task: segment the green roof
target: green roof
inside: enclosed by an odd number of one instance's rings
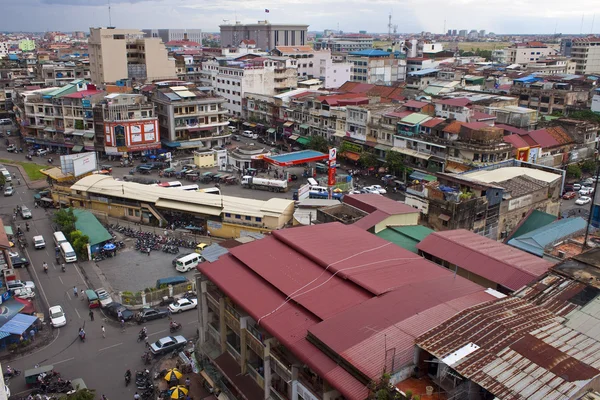
[[[52,91],[53,92],[44,93],[45,96],[49,96],[56,97],[63,96],[74,93],[77,91],[77,87],[74,85],[68,84],[64,86]]]
[[[308,145],[310,143],[310,139],[306,137],[299,137],[296,141],[301,144],[304,145]]]
[[[529,216],[513,231],[507,239],[519,237],[528,233],[536,229],[547,225],[554,222],[558,217],[538,210],[533,210]]]
[[[81,231],[85,235],[89,237],[90,246],[97,245],[112,239],[112,236],[97,219],[91,212],[84,210],[76,209],[72,209],[75,216],[76,216],[77,220],[75,224],[76,229]]]
[[[432,229],[419,225],[414,225],[412,226],[407,226],[389,227],[377,233],[377,236],[381,238],[397,245],[416,254],[418,253],[416,246],[417,244],[430,234],[434,232]]]
[[[400,123],[404,123],[416,125],[421,123],[425,121],[426,120],[431,119],[431,116],[424,114],[418,113],[414,113],[405,117],[400,120]]]

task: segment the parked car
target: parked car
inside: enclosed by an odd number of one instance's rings
[[[577,205],[583,205],[587,204],[591,202],[591,198],[586,196],[583,196],[579,198],[575,201],[576,206]]]
[[[30,263],[27,259],[23,257],[18,256],[16,257],[11,257],[11,263],[14,269],[15,268],[20,268],[27,267],[31,264]]]
[[[12,144],[8,145],[10,146],[7,146],[6,150],[9,152],[15,152],[17,149],[16,145]]]
[[[23,299],[33,299],[35,296],[35,292],[30,288],[23,288],[19,289],[15,289],[12,291],[14,296],[15,297]]]
[[[185,252],[187,253],[180,254],[175,258],[172,261],[172,266],[175,267],[176,265],[177,260],[178,260],[184,257],[195,253]]]
[[[169,305],[169,309],[170,309],[172,313],[181,313],[181,312],[189,310],[194,309],[197,307],[197,299],[195,298],[183,298],[175,301],[171,304]]]
[[[232,135],[231,138],[234,141],[240,141],[241,139],[239,135],[235,134],[236,135]]]
[[[57,327],[65,326],[67,322],[66,316],[61,306],[57,305],[49,308],[49,316],[51,324],[54,328],[59,328]]]
[[[36,249],[40,249],[45,248],[46,244],[45,245],[45,241],[42,235],[38,235],[33,237],[34,248]]]
[[[136,171],[141,172],[139,171],[146,170],[150,170],[152,169],[151,165],[147,164],[140,164],[136,166]]]
[[[567,192],[561,197],[565,200],[569,200],[577,197],[577,193],[572,191],[568,192]]]
[[[105,311],[110,315],[116,318],[118,318],[118,312],[121,311],[123,318],[125,321],[129,321],[133,319],[134,317],[134,313],[121,304],[117,302],[112,302],[105,307]]]
[[[23,288],[28,288],[35,289],[35,283],[31,281],[26,281],[14,280],[12,281],[8,281],[6,285],[8,290],[11,290]]]
[[[595,181],[593,181],[595,180],[591,177],[581,181],[581,183],[582,185],[587,186],[593,185]]]
[[[23,219],[30,219],[32,218],[32,214],[30,208],[29,210],[26,206],[22,206],[21,209],[21,215]]]
[[[109,294],[105,289],[101,288],[95,290],[96,293],[100,302],[101,307],[104,308],[110,304],[114,302],[113,301]]]
[[[578,191],[582,188],[581,184],[577,183],[572,185],[572,190],[574,191]]]
[[[247,130],[242,132],[242,136],[253,139],[258,139],[258,134],[255,133],[251,131]]]
[[[362,188],[361,192],[362,191],[365,191],[365,193],[376,194],[380,194],[379,190],[370,186],[369,186]]]
[[[159,319],[164,318],[168,316],[168,309],[164,308],[144,308],[136,314],[136,319],[139,325],[140,324],[150,320]]]
[[[42,157],[40,156],[45,156],[48,152],[48,150],[44,149],[39,149],[36,151],[36,155]]]
[[[12,196],[14,194],[14,190],[12,186],[7,186],[4,191],[4,195],[5,197]]]
[[[581,187],[583,188],[579,190],[579,195],[582,196],[588,196],[594,193],[594,188],[592,187]]]
[[[176,336],[170,336],[164,337],[158,340],[150,345],[150,351],[155,355],[161,354],[175,350],[179,350],[184,348],[187,342],[186,338],[180,335]]]
[[[379,185],[372,185],[371,187],[379,192],[379,194],[386,194],[387,192],[388,191],[381,186]]]

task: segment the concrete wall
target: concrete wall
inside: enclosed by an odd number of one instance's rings
[[[145,60],[147,76],[147,81],[169,78],[175,78],[177,77],[175,65],[175,61],[168,58],[168,52],[160,38],[146,38],[143,40],[145,51]]]
[[[385,229],[389,226],[407,226],[418,225],[419,221],[420,213],[416,210],[416,212],[411,214],[393,215],[387,218],[379,223],[375,225],[375,234]]]

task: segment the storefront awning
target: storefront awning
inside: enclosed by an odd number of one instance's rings
[[[360,154],[354,152],[348,151],[344,152],[341,155],[346,158],[353,161],[358,161],[360,158]]]
[[[309,126],[305,124],[303,124],[299,126],[301,129],[309,129]]]
[[[289,136],[289,140],[294,140],[294,141],[298,139],[299,135],[296,135],[294,134]]]
[[[74,152],[81,152],[83,150],[84,146],[80,145],[75,145],[71,150]]]
[[[437,181],[437,177],[418,171],[414,171],[410,174],[409,178],[413,180],[426,181],[432,182],[433,181]]]
[[[294,126],[294,122],[290,121],[288,121],[284,123],[283,126],[286,127],[291,127],[293,124]]]
[[[276,129],[272,128],[269,129],[265,132],[270,133],[275,133],[276,131]]]
[[[255,125],[257,124],[247,122],[243,123],[243,125],[249,127],[253,128],[257,126]]]
[[[175,142],[163,141],[162,143],[167,147],[173,148],[177,148],[180,147],[180,143],[179,142]]]
[[[55,132],[56,130],[52,127],[47,127],[43,129],[45,130],[43,131],[50,132]]]
[[[72,135],[75,136],[83,136],[85,132],[78,130],[76,130],[72,132]]]
[[[392,149],[392,146],[385,145],[381,144],[377,144],[375,147],[375,149],[384,151],[388,151]]]
[[[411,156],[422,159],[427,160],[431,157],[431,155],[424,153],[419,152],[415,150],[409,149],[407,148],[393,147],[392,150],[405,155]]]
[[[308,145],[310,143],[310,139],[306,137],[299,137],[296,141],[301,144],[304,145]]]
[[[93,139],[95,137],[95,133],[89,132],[85,132],[83,135],[83,137],[89,139]]]
[[[345,134],[347,133],[343,132],[336,131],[334,134],[335,137],[344,137],[347,135]]]

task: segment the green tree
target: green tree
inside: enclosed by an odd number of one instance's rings
[[[53,217],[53,222],[57,225],[58,229],[63,232],[65,236],[69,237],[70,233],[76,229],[75,226],[77,219],[73,212],[73,210],[69,208],[70,209],[63,209],[56,211]]]
[[[401,398],[400,394],[396,391],[394,387],[390,381],[390,374],[384,373],[379,381],[371,381],[368,385],[369,392],[368,399],[371,400],[395,400]]]
[[[89,389],[81,389],[74,393],[66,396],[66,400],[93,400],[96,398],[95,395],[95,390]]]
[[[580,167],[576,164],[571,164],[567,166],[567,170],[566,170],[568,178],[569,177],[579,179],[582,175],[582,171]]]
[[[583,172],[592,173],[595,175],[598,165],[596,161],[591,159],[590,159],[583,161],[580,165],[580,166]]]
[[[75,230],[70,233],[69,237],[70,241],[73,245],[73,248],[77,254],[78,258],[86,261],[88,253],[87,250],[87,244],[89,244],[89,237],[78,230]]]
[[[0,185],[3,186],[4,186],[6,182],[5,178],[3,174],[0,174]]]
[[[404,164],[404,156],[396,151],[388,151],[386,155],[386,165],[391,173],[397,176],[401,176],[402,181],[405,182],[407,181],[407,177],[412,171],[412,169]]]
[[[308,144],[308,148],[323,153],[328,153],[329,147],[327,141],[324,137],[320,136],[311,136]]]
[[[600,123],[600,114],[595,113],[590,110],[582,110],[578,111],[570,112],[568,115],[569,118],[572,119],[582,120]]]
[[[364,168],[372,167],[376,167],[379,163],[379,161],[374,153],[373,153],[369,151],[363,151],[360,155],[360,157],[358,161],[360,165]]]

